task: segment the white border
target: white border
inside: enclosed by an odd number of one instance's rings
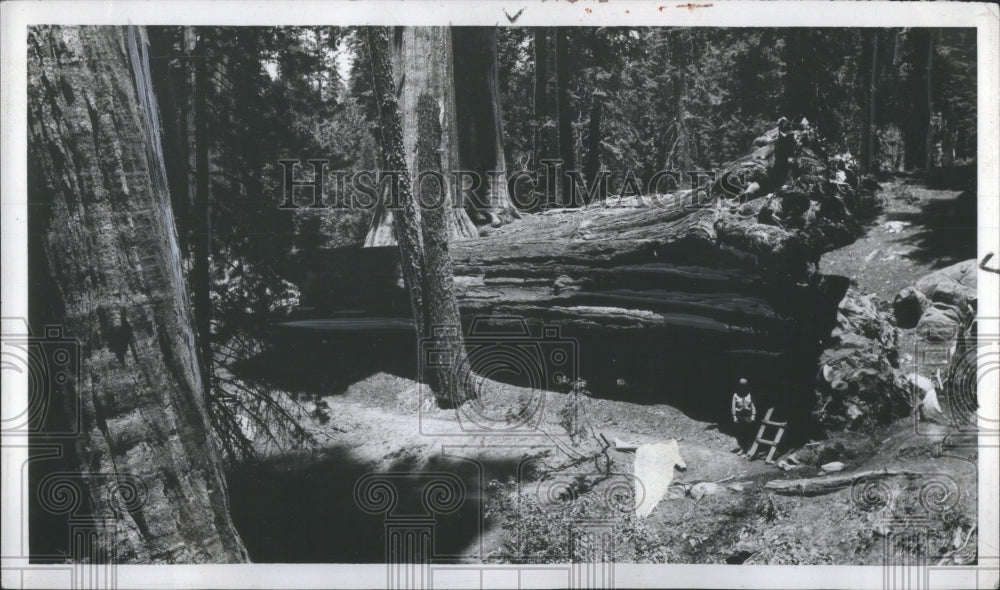
[[[384,24],[429,25],[510,25],[507,15],[524,9],[514,26],[589,25],[650,26],[872,26],[978,27],[978,70],[979,260],[989,251],[1000,257],[1000,170],[997,151],[1000,146],[1000,70],[1000,12],[995,4],[948,2],[698,2],[692,8],[681,2],[593,1],[564,2],[531,0],[467,2],[456,0],[430,2],[314,0],[284,1],[71,1],[7,2],[0,5],[3,72],[0,78],[0,166],[0,214],[2,218],[2,317],[27,317],[26,202],[26,27],[33,24],[338,25]],[[376,588],[385,585],[385,565],[250,565],[117,566],[117,584],[124,588]],[[884,585],[880,566],[615,565],[615,587],[669,587],[876,588]],[[995,587],[998,579],[999,451],[996,440],[979,451],[979,568],[930,568],[927,588]],[[23,518],[21,468],[27,458],[26,441],[4,436],[1,461],[3,472],[0,500],[4,514],[0,555],[13,556],[26,554],[26,523]],[[25,588],[68,587],[68,569],[87,576],[89,566],[28,566],[25,559],[3,558],[5,588],[11,581]],[[1000,334],[1000,275],[979,272],[979,309],[981,334]],[[449,585],[460,587],[493,586],[490,570],[509,571],[512,566],[471,566],[466,570],[450,568]],[[27,376],[3,371],[3,401],[15,409],[27,406]],[[562,587],[568,578],[557,567],[518,567],[541,587]],[[983,375],[979,391],[1000,391],[997,371]],[[998,397],[980,396],[984,416],[998,416]]]

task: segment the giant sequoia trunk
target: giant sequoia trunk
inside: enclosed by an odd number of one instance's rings
[[[481,211],[486,214],[491,225],[496,227],[520,217],[507,192],[507,169],[503,143],[504,133],[498,71],[497,32],[496,27],[454,27],[452,31],[455,53],[456,106],[458,126],[459,157],[462,169],[476,172],[483,180],[476,193],[478,203],[469,212],[474,215]],[[477,222],[487,221],[481,218]]]
[[[451,29],[446,27],[396,27],[393,33],[391,68],[397,94],[402,128],[403,168],[387,168],[394,171],[408,170],[416,182],[417,107],[420,96],[427,94],[437,101],[441,114],[442,138],[441,169],[447,184],[446,192],[450,202],[457,202],[458,196],[456,188],[451,181],[451,174],[460,168],[453,68],[453,55]],[[386,207],[387,199],[383,198],[377,210],[366,240],[366,246],[386,246],[396,242],[392,233],[394,210]],[[455,206],[448,209],[449,234],[453,240],[477,237],[478,231],[463,206]]]
[[[81,374],[62,391],[67,408],[81,408],[76,454],[93,516],[116,521],[115,531],[102,531],[97,542],[119,561],[145,563],[172,562],[247,562],[247,553],[231,521],[226,486],[209,429],[194,338],[159,140],[159,117],[151,90],[147,46],[142,28],[106,27],[37,27],[28,35],[30,195],[38,248],[51,274],[52,290],[32,302],[47,301],[68,336],[79,340]]]

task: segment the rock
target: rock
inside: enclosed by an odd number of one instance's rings
[[[969,304],[976,299],[976,289],[955,281],[941,281],[928,289],[928,297],[932,302],[946,305],[960,309],[964,309]]]
[[[802,465],[814,465],[819,462],[817,449],[818,445],[808,445],[796,451],[794,455],[798,463]]]
[[[829,473],[842,471],[846,465],[842,462],[837,461],[833,462],[827,463],[821,466],[821,470],[825,473]]]
[[[942,342],[950,340],[956,335],[958,325],[974,313],[977,302],[976,277],[977,268],[975,259],[970,259],[933,272],[923,277],[913,286],[905,288],[898,293],[893,302],[894,311],[898,326],[902,328],[917,327],[921,336],[933,342]]]
[[[954,307],[943,303],[936,303],[925,311],[917,325],[918,335],[930,342],[948,342],[956,336],[964,314]]]
[[[918,280],[915,287],[922,292],[933,302],[961,308],[967,303],[971,303],[975,300],[977,284],[976,280],[977,268],[977,263],[975,259],[970,259],[933,272]]]
[[[896,325],[901,328],[912,328],[916,326],[924,312],[930,304],[930,302],[925,294],[913,286],[908,286],[899,292],[895,297],[893,303],[894,315],[896,319]]]
[[[911,222],[895,221],[890,221],[885,223],[883,227],[887,233],[900,233],[902,230],[911,225]]]
[[[690,495],[697,501],[707,495],[713,495],[719,493],[722,487],[713,482],[699,482],[691,487],[689,491]]]
[[[783,470],[783,471],[787,471],[801,468],[803,465],[794,464],[786,460],[782,460],[777,463],[777,467]]]

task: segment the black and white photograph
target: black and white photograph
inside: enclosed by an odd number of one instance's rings
[[[998,582],[997,484],[1000,276],[996,5],[946,2],[823,2],[667,4],[581,2],[315,2],[235,3],[89,2],[64,13],[22,1],[3,4],[3,586],[12,588],[257,587],[517,588],[718,587],[995,588]]]

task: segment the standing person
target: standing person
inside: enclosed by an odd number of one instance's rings
[[[736,426],[738,443],[740,448],[739,457],[747,454],[753,441],[756,415],[756,408],[752,400],[748,382],[745,378],[741,378],[732,397],[731,406],[731,415],[733,422]]]

